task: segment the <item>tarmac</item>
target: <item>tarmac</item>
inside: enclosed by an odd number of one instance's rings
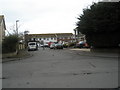
[[[86,49],[85,47],[85,49],[75,48],[65,48],[68,49],[71,51],[74,51],[71,53],[74,53],[84,56],[99,57],[108,58],[115,58],[119,60],[120,58],[120,53],[116,53],[104,52],[91,52],[90,49]],[[29,58],[33,56],[33,54],[26,50],[23,50],[19,51],[18,55],[14,56],[15,57],[4,58],[2,59],[2,63],[8,62],[11,61],[21,60],[27,58]]]
[[[2,68],[3,74],[2,73],[3,76],[2,78],[3,82],[3,88],[118,88],[119,84],[118,86],[118,59],[117,54],[113,53],[94,53],[89,51],[91,50],[87,49],[70,48],[58,49],[53,49],[45,48],[45,50],[44,50],[41,48],[40,47],[38,51],[25,51],[28,53],[33,55],[32,57],[28,57],[24,59],[20,58],[22,59],[19,61],[15,61],[3,63],[3,70]],[[25,54],[23,53],[22,53],[23,55]]]

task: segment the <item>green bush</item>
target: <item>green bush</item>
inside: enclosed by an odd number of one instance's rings
[[[18,42],[19,39],[18,38],[16,35],[9,35],[11,36],[6,36],[2,43],[2,53],[9,53],[17,51],[16,50],[16,46]]]

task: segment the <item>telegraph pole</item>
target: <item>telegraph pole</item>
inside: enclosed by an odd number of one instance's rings
[[[18,24],[19,20],[16,20],[16,27],[17,39],[19,37],[18,32]],[[18,55],[19,49],[19,43],[18,41],[16,48],[17,53]]]
[[[18,36],[18,24],[19,20],[16,20],[16,28],[17,38]]]

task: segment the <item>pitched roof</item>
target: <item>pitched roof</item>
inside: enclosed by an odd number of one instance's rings
[[[63,36],[70,35],[70,36],[74,34],[70,33],[47,33],[45,34],[28,34],[29,36],[33,36],[38,37],[36,36],[41,37],[55,37],[56,35],[59,36]]]
[[[40,37],[55,37],[55,34],[28,34],[29,36]]]
[[[74,34],[71,33],[56,33],[56,35],[61,36],[70,35],[70,36]]]

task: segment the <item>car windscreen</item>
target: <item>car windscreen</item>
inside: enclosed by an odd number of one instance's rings
[[[34,43],[29,43],[29,45],[37,45]]]

